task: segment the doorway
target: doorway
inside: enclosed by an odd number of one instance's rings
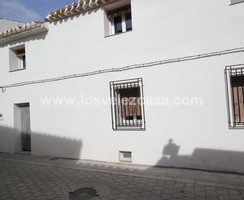
[[[31,151],[31,137],[30,118],[30,104],[28,103],[23,103],[19,104],[15,104],[14,109],[15,124],[15,128],[17,131],[16,143],[15,147],[16,151],[20,151],[29,152]]]

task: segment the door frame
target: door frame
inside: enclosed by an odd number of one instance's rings
[[[22,103],[15,103],[14,106],[14,118],[15,136],[15,152],[31,152],[31,121],[29,125],[30,127],[30,151],[23,151],[22,136],[21,130],[22,132],[21,123],[21,108],[28,107],[29,107],[30,110],[30,104],[29,102],[26,102]]]

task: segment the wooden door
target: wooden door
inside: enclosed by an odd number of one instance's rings
[[[25,151],[31,151],[31,139],[30,122],[30,111],[29,106],[24,106],[26,107],[20,107],[21,127],[22,146],[22,150]]]

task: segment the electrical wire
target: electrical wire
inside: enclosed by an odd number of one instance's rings
[[[1,89],[4,90],[7,88],[18,87],[28,85],[52,82],[70,79],[96,75],[101,74],[117,72],[119,72],[136,69],[141,68],[145,68],[150,67],[167,64],[172,63],[181,62],[199,59],[211,57],[224,55],[236,53],[244,52],[244,47],[240,48],[237,48],[214,52],[189,56],[176,58],[157,61],[153,62],[139,64],[124,66],[126,67],[111,68],[100,70],[75,74],[57,77],[45,79],[30,81],[26,81],[12,84],[4,85],[0,86]]]

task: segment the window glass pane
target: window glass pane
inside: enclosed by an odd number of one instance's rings
[[[132,24],[131,13],[127,13],[125,16],[126,26],[126,31],[132,30]]]
[[[122,17],[120,16],[116,17],[114,17],[114,23],[115,31],[115,35],[117,33],[121,33],[122,31]]]
[[[141,117],[141,113],[140,96],[140,88],[138,87],[133,88],[121,89],[120,92],[119,90],[122,104],[122,117],[127,119],[128,120],[133,120],[134,118],[134,116],[139,118]]]
[[[19,69],[25,69],[26,67],[26,59],[24,55],[22,56],[20,56],[19,59]]]
[[[27,57],[23,56],[23,68],[26,68],[26,58]]]
[[[244,76],[242,75],[237,75],[239,76],[235,76],[231,77],[232,92],[233,98],[233,103],[234,117],[235,123],[243,123],[244,121]]]

